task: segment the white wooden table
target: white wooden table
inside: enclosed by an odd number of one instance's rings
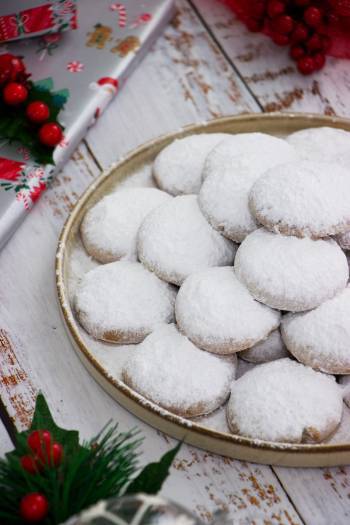
[[[139,425],[145,437],[144,460],[154,459],[171,446],[172,440],[141,422],[114,402],[88,374],[73,351],[60,319],[55,295],[54,258],[58,235],[65,219],[79,195],[102,170],[124,153],[150,138],[192,122],[198,122],[222,115],[277,110],[314,112],[350,116],[350,62],[329,59],[326,68],[317,75],[305,78],[297,74],[284,49],[277,48],[261,35],[248,34],[227,9],[213,0],[177,0],[178,14],[105,114],[90,132],[66,167],[40,201],[0,255],[0,394],[3,418],[9,428],[24,428],[30,420],[36,392],[40,389],[44,392],[58,422],[67,427],[78,428],[83,437],[91,437],[111,418],[119,421],[123,429]],[[209,520],[213,508],[228,508],[235,524],[243,515],[249,519],[243,523],[270,524],[346,525],[350,523],[350,467],[327,469],[293,469],[255,465],[223,458],[184,445],[162,492],[197,512],[204,520]],[[0,426],[0,454],[12,447],[5,428]],[[256,511],[264,516],[264,521],[254,520]]]

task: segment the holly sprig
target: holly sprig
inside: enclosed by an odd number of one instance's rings
[[[4,100],[0,98],[0,138],[10,142],[18,141],[30,151],[35,161],[44,164],[53,164],[53,149],[42,144],[38,136],[38,126],[31,122],[26,115],[26,108],[31,102],[40,101],[47,105],[50,115],[50,122],[56,121],[59,113],[63,108],[67,101],[69,94],[67,89],[57,91],[53,91],[53,84],[52,79],[48,78],[37,82],[26,81],[26,85],[28,90],[28,96],[24,104],[14,106],[6,104]]]
[[[126,432],[119,432],[118,425],[109,423],[91,440],[80,443],[79,434],[76,430],[66,430],[56,425],[43,394],[38,394],[33,420],[29,429],[16,435],[16,445],[14,450],[8,453],[0,461],[0,524],[5,525],[22,525],[26,522],[21,511],[21,503],[28,494],[37,493],[43,496],[48,504],[46,514],[38,522],[43,525],[57,525],[102,499],[120,495],[140,492],[154,494],[158,492],[167,476],[172,462],[179,449],[180,444],[165,454],[158,462],[149,464],[138,473],[139,448],[143,440],[136,429]],[[34,453],[30,445],[38,431],[50,436],[51,442],[61,445],[63,454],[58,464],[54,463],[53,458],[42,442],[44,455],[40,454],[41,459],[35,472],[30,472],[23,468],[23,458]]]

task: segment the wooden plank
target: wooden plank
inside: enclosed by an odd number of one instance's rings
[[[273,468],[276,474],[289,495],[305,523],[315,525],[348,525],[350,522],[350,472],[349,467],[336,467],[338,468],[316,469],[299,469]]]
[[[326,67],[321,71],[308,77],[304,77],[297,72],[293,61],[289,58],[287,49],[278,47],[266,36],[255,33],[251,33],[238,21],[227,7],[218,1],[210,0],[190,0],[205,22],[224,52],[244,81],[257,101],[265,111],[301,111],[349,116],[350,92],[350,69],[348,61],[329,58]]]
[[[87,140],[90,147],[100,164],[105,167],[116,160],[118,156],[140,144],[158,135],[175,130],[186,124],[203,121],[225,114],[231,114],[258,110],[258,106],[241,80],[234,72],[185,0],[178,0],[177,5],[177,14],[171,25],[167,28],[163,37],[158,39],[152,50],[133,74],[131,78],[100,120],[90,131]]]

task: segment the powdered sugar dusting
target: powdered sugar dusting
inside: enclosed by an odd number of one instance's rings
[[[211,429],[221,432],[229,433],[230,432],[228,427],[226,413],[227,408],[227,404],[224,404],[216,410],[207,415],[201,416],[193,419],[193,422]]]
[[[348,251],[350,250],[350,231],[340,234],[336,236],[336,240],[342,249]]]
[[[84,274],[91,270],[99,265],[99,263],[90,257],[86,252],[79,238],[75,245],[70,258],[69,262],[68,277],[68,281],[69,299],[72,304],[74,297],[76,289],[82,278]]]
[[[279,326],[280,318],[280,313],[254,300],[248,290],[237,280],[232,267],[222,267],[220,268],[210,268],[189,276],[182,285],[176,299],[176,319],[181,331],[187,335],[193,342],[202,348],[215,353],[233,353],[252,346],[258,341],[265,338],[270,332]]]
[[[282,329],[283,338],[289,350],[300,362],[327,373],[340,374],[350,374],[350,288],[349,286],[333,298],[325,302],[315,309],[309,312],[297,314],[289,314],[283,318]]]
[[[152,164],[145,164],[139,169],[120,182],[118,184],[115,188],[115,191],[119,191],[125,189],[123,188],[127,188],[146,187],[155,188],[156,186],[152,173]]]
[[[248,437],[271,441],[296,443],[307,442],[317,442],[323,439],[333,432],[341,420],[343,407],[341,389],[333,377],[324,375],[287,358],[257,366],[233,383],[227,412],[229,425],[232,431]]]
[[[347,389],[350,389],[350,375],[345,375],[341,377],[340,377],[339,381],[342,386]],[[347,406],[350,408],[350,392],[344,396],[344,400]],[[349,435],[349,431],[350,425],[349,423],[348,434],[347,439]]]
[[[251,210],[258,221],[273,231],[300,236],[322,237],[344,232],[350,228],[350,174],[346,169],[334,164],[311,161],[300,161],[273,167],[257,180],[251,189],[249,202]]]
[[[227,134],[215,133],[211,134],[205,134],[191,135],[180,139],[176,139],[159,153],[154,162],[153,173],[159,187],[173,195],[178,195],[198,193],[201,186],[204,162],[209,152],[220,142],[228,136]]]
[[[129,188],[118,191],[106,196],[102,199],[86,213],[81,226],[81,233],[84,245],[88,253],[101,262],[106,263],[121,259],[126,260],[137,260],[136,238],[139,227],[148,213],[161,204],[171,199],[170,195],[155,188]]]
[[[281,310],[300,311],[314,308],[333,296],[345,287],[349,277],[349,271],[346,256],[334,240],[312,240],[308,238],[300,238],[275,234],[261,228],[250,234],[243,242],[238,249],[235,261],[235,272],[240,281],[245,284],[253,296],[259,301],[270,306]]]
[[[288,143],[295,147],[300,157],[305,160],[332,162],[332,161],[337,162],[338,156],[348,151],[350,147],[350,133],[344,130],[327,127],[320,127],[316,128],[310,128],[301,130],[293,133],[287,137]]]
[[[78,325],[76,324],[75,327],[86,346],[90,354],[104,370],[110,380],[120,382],[122,378],[122,371],[125,362],[129,360],[140,345],[130,345],[110,344],[93,338]],[[65,283],[66,291],[72,305],[76,288],[83,279],[85,273],[98,266],[98,263],[85,253],[77,234],[71,253],[65,255],[68,270]],[[113,189],[114,192],[124,191],[125,188],[146,187],[156,187],[152,174],[152,166],[149,164],[142,167],[136,172],[126,177],[122,182],[118,181]],[[219,408],[209,414],[193,420],[194,422],[222,432],[228,432],[225,411],[225,405],[221,405]],[[349,432],[350,416],[344,417],[340,426],[336,433],[325,442],[337,443],[348,441]],[[166,409],[144,398],[134,390],[133,394],[143,406],[148,406],[162,416],[169,414]],[[239,366],[237,372],[237,378],[254,368],[259,368],[264,365],[256,365],[238,358]],[[336,162],[348,167],[350,158],[347,152],[337,154]],[[192,427],[192,421],[179,416],[178,421],[185,427]],[[76,323],[69,305],[65,304],[66,313],[72,323]],[[339,381],[345,385],[348,380],[350,386],[350,376],[343,376]],[[257,343],[257,347],[264,344],[278,332],[274,331],[264,342]],[[336,236],[339,242],[346,242],[346,234]],[[261,437],[257,437],[254,441],[259,445]],[[289,448],[293,448],[292,444],[286,445]],[[234,359],[240,354],[233,354]],[[205,352],[198,349],[201,354]],[[254,347],[248,351],[253,351]]]
[[[288,356],[289,354],[282,339],[279,328],[266,337],[267,338],[259,342],[252,347],[239,353],[239,357],[249,362],[258,364],[272,361],[283,358]]]
[[[250,189],[256,180],[268,169],[279,164],[296,160],[297,156],[295,150],[282,139],[260,133],[247,133],[245,134],[238,134],[226,139],[213,149],[207,158],[203,172],[204,181],[199,196],[199,205],[204,214],[213,227],[234,241],[241,242],[245,236],[257,228],[257,224],[248,207],[248,198]]]
[[[157,404],[178,414],[194,416],[211,412],[220,406],[228,397],[231,383],[235,372],[235,362],[225,360],[203,351],[194,346],[188,339],[179,333],[174,325],[164,325],[156,330],[141,343],[125,364],[123,368],[123,377],[126,383],[144,396]]]
[[[174,314],[174,305],[176,292],[173,287],[160,280],[139,263],[127,262],[113,262],[96,268],[85,274],[77,288],[75,298],[75,306],[80,322],[89,333],[96,338],[126,342],[139,342],[160,323],[173,321]]]
[[[149,214],[143,222],[139,230],[138,239],[138,252],[139,258],[149,269],[153,271],[161,278],[169,282],[180,285],[186,277],[192,273],[208,267],[229,265],[233,263],[236,248],[232,242],[224,238],[208,224],[199,209],[196,195],[189,195],[176,197],[170,201],[162,205]]]

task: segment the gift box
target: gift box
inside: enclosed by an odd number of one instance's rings
[[[0,5],[0,42],[15,40],[32,36],[38,36],[48,33],[61,32],[70,29],[76,29],[77,25],[77,17],[76,0],[52,0],[45,2],[41,2],[38,0],[14,0],[16,1],[6,2]]]
[[[17,41],[6,45],[6,52],[22,57],[32,81],[53,91],[55,96],[63,98],[66,102],[64,109],[59,115],[59,121],[64,127],[64,138],[55,149],[53,155],[54,165],[41,165],[33,159],[30,152],[21,144],[0,140],[0,247],[5,243],[17,226],[21,222],[52,178],[68,159],[88,129],[100,116],[109,103],[122,88],[125,80],[146,53],[174,12],[173,0],[145,0],[141,3],[132,0],[122,3],[114,3],[109,0],[79,0],[78,5],[79,21],[78,28],[74,31],[44,35],[40,37]]]

